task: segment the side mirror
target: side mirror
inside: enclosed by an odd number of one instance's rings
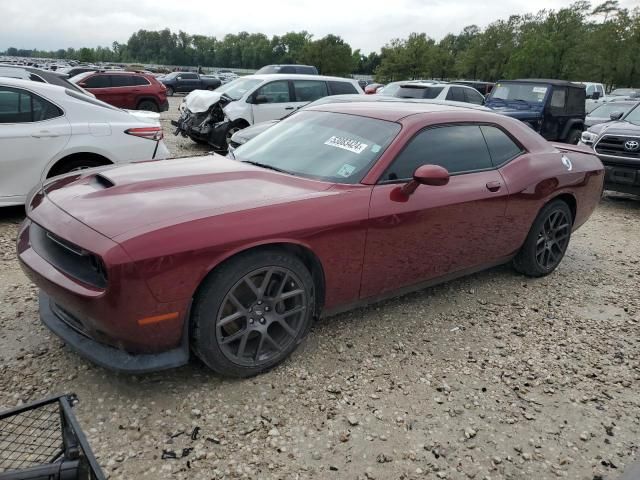
[[[263,104],[268,103],[268,98],[264,95],[256,95],[253,100],[253,103],[256,104]]]
[[[610,119],[614,121],[620,120],[623,117],[624,113],[624,112],[619,111],[615,111],[610,114]]]
[[[413,175],[413,179],[402,187],[402,191],[406,196],[413,194],[419,185],[440,186],[448,184],[450,176],[448,171],[442,166],[429,164],[420,166],[416,169]]]
[[[596,100],[600,98],[600,96],[601,96],[599,91],[594,91],[592,95],[591,94],[591,99]]]

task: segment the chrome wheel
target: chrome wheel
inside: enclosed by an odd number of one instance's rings
[[[307,305],[307,294],[303,283],[294,272],[284,267],[274,266],[254,270],[235,283],[223,299],[216,318],[215,333],[217,343],[224,356],[236,365],[255,367],[268,363],[285,352],[297,338],[304,327]]]
[[[563,210],[554,210],[546,219],[543,223],[537,237],[535,258],[539,266],[547,270],[555,268],[559,263],[563,257],[569,242],[571,230],[571,222]]]

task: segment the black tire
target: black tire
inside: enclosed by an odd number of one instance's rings
[[[231,123],[228,128],[225,135],[225,145],[228,147],[230,144],[231,138],[236,132],[245,128],[248,126],[244,121],[238,121]]]
[[[577,145],[581,138],[582,132],[582,131],[578,129],[574,129],[569,132],[565,143]]]
[[[190,139],[196,143],[202,145],[208,145],[208,142],[199,138],[193,136],[189,136]]]
[[[561,200],[555,200],[543,207],[536,218],[522,247],[513,262],[516,270],[525,275],[533,277],[539,277],[547,275],[555,270],[564,256],[570,240],[573,222],[572,213],[567,203]]]
[[[192,347],[198,357],[214,371],[224,376],[241,377],[250,377],[271,369],[286,359],[305,338],[311,328],[315,306],[315,289],[311,274],[299,258],[278,250],[261,250],[241,254],[218,267],[206,278],[194,300],[191,319]],[[282,327],[283,320],[288,328]]]
[[[172,86],[167,86],[166,89],[166,95],[171,97],[172,96],[174,95],[175,91]]]
[[[138,104],[137,109],[140,110],[155,112],[158,112],[159,110],[157,103],[152,100],[143,100]]]
[[[108,161],[103,161],[96,159],[90,158],[84,159],[80,158],[76,158],[76,159],[65,161],[55,166],[50,172],[48,176],[49,178],[55,176],[64,174],[72,172],[100,166],[109,165]]]

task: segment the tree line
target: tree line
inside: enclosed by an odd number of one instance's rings
[[[411,33],[405,38],[394,39],[382,47],[381,51],[365,54],[359,49],[354,49],[340,37],[331,34],[317,40],[307,31],[291,32],[269,38],[265,34],[244,32],[226,35],[222,38],[165,30],[155,31],[139,30],[125,43],[114,42],[110,47],[71,49],[52,51],[27,50],[11,47],[4,53],[10,55],[70,59],[86,62],[112,62],[256,69],[268,64],[295,63],[316,65],[321,73],[333,75],[372,74],[380,82],[414,78],[432,78],[447,79],[460,78],[493,81],[503,78],[521,78],[532,77],[592,81],[619,86],[640,86],[640,7],[631,11],[620,7],[616,0],[609,0],[595,6],[587,1],[579,1],[567,7],[556,10],[542,10],[535,14],[517,15],[495,21],[483,29],[475,25],[466,26],[459,34],[448,34],[438,42],[425,33]]]

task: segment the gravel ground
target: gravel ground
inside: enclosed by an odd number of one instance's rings
[[[140,376],[119,375],[95,366],[73,354],[38,322],[36,288],[23,276],[15,256],[15,238],[23,210],[0,209],[0,410],[56,393],[76,392],[82,401],[75,409],[102,466],[111,478],[246,479],[552,479],[558,477],[589,480],[615,480],[637,453],[640,434],[640,344],[637,333],[640,322],[640,200],[612,194],[604,199],[590,221],[574,235],[564,262],[555,273],[544,279],[526,279],[504,266],[404,297],[318,322],[299,350],[278,369],[250,380],[224,380],[197,363],[172,371]],[[180,139],[170,145],[173,154],[197,150]]]
[[[172,97],[168,97],[169,101],[169,111],[161,113],[161,122],[165,135],[164,140],[170,152],[172,157],[193,156],[206,154],[213,149],[210,146],[197,144],[189,138],[183,137],[180,135],[177,136],[173,134],[174,128],[169,121],[179,119],[178,107],[185,96],[181,94],[177,94]]]

